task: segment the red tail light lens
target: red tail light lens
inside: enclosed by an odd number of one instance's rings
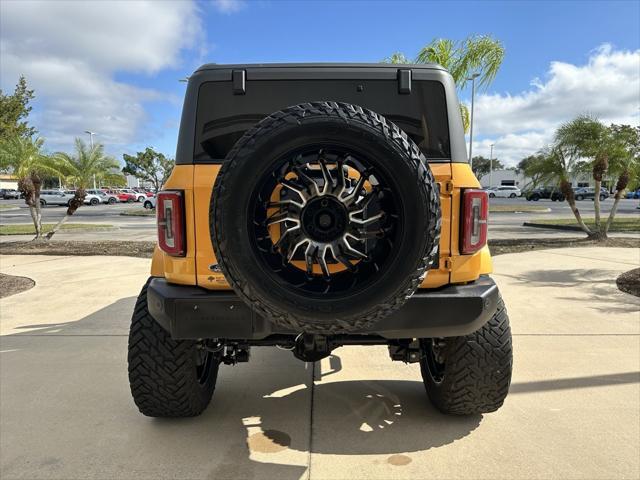
[[[463,221],[462,244],[462,254],[471,254],[476,252],[485,246],[487,241],[488,199],[487,191],[468,189],[463,191]]]
[[[157,194],[157,203],[156,207],[158,238],[159,247],[167,254],[173,256],[184,256],[186,252],[184,202],[182,191],[163,191]]]

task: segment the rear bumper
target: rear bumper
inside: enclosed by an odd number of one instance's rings
[[[302,332],[289,331],[273,324],[255,313],[232,291],[212,291],[197,287],[171,284],[162,278],[152,278],[147,289],[148,309],[153,318],[176,339],[221,338],[239,340],[260,340],[274,334],[297,334]],[[451,285],[435,290],[418,290],[404,306],[368,329],[352,333],[358,335],[376,335],[389,339],[461,336],[474,332],[485,324],[496,311],[500,293],[493,280],[487,276],[481,276],[477,281],[464,285]]]

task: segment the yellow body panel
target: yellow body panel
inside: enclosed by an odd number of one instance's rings
[[[184,191],[186,227],[187,252],[185,257],[172,257],[165,254],[156,247],[153,257],[151,272],[153,276],[163,276],[173,283],[195,285],[210,289],[230,289],[229,284],[221,273],[213,272],[210,267],[217,263],[211,242],[209,227],[209,210],[212,190],[215,179],[220,169],[220,165],[178,165],[174,169],[164,188]],[[440,189],[441,213],[442,218],[439,267],[430,271],[419,288],[435,288],[451,283],[463,283],[475,280],[482,274],[492,273],[492,264],[488,246],[473,255],[460,255],[461,188],[480,188],[479,183],[468,164],[460,163],[435,163],[430,166]]]
[[[190,285],[196,284],[196,273],[195,254],[197,245],[195,241],[194,207],[193,200],[193,179],[194,165],[177,165],[173,170],[170,177],[162,188],[166,190],[182,190],[184,195],[185,211],[186,244],[187,248],[185,257],[172,257],[156,249],[152,263],[152,267],[161,261],[163,272],[163,276],[172,283]],[[158,254],[160,258],[155,258]]]

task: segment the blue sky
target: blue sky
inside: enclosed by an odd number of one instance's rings
[[[174,153],[184,84],[177,82],[202,63],[298,62],[313,61],[375,62],[397,50],[412,58],[424,44],[437,37],[460,39],[472,34],[490,34],[504,43],[508,55],[494,83],[478,99],[476,153],[483,154],[489,143],[496,143],[497,154],[511,163],[543,146],[555,126],[569,116],[586,110],[606,120],[637,124],[640,89],[640,1],[494,2],[281,1],[277,0],[137,3],[88,1],[83,8],[74,2],[74,25],[84,25],[85,31],[66,30],[62,24],[71,7],[60,1],[43,3],[2,1],[0,77],[3,90],[11,89],[19,73],[25,73],[38,94],[32,119],[53,149],[68,148],[74,135],[81,135],[84,128],[97,131],[110,152],[117,156],[150,145],[170,155]],[[32,15],[36,10],[49,23],[36,25]],[[461,92],[461,99],[468,102],[469,92]],[[73,77],[73,83],[60,80]]]

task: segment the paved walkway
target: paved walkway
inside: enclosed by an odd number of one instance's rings
[[[615,276],[640,264],[640,252],[630,249],[581,248],[539,251],[495,257],[495,273],[510,313],[514,335],[515,369],[510,395],[501,411],[487,415],[463,418],[442,416],[428,404],[417,367],[389,362],[385,348],[344,347],[314,367],[295,360],[290,353],[270,348],[254,348],[251,363],[223,368],[211,407],[199,418],[157,421],[140,416],[129,396],[126,368],[127,323],[138,291],[147,274],[149,260],[123,257],[83,257],[1,256],[0,272],[33,277],[37,287],[0,301],[0,478],[116,478],[291,479],[552,478],[638,478],[640,474],[640,301],[616,289]]]

